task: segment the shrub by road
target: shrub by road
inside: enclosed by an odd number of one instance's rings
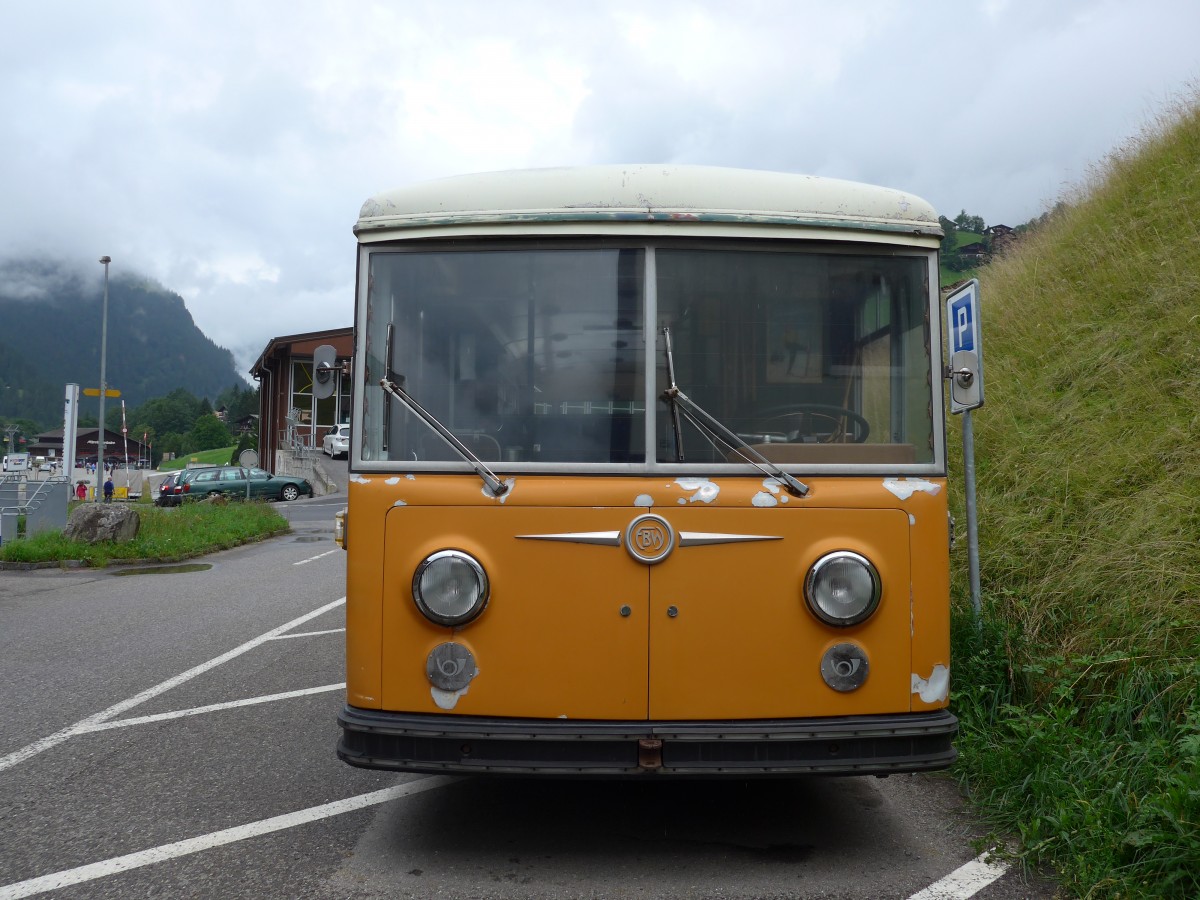
[[[288,521],[267,503],[190,503],[177,508],[161,509],[145,504],[136,506],[142,521],[138,536],[128,543],[118,544],[107,542],[91,544],[65,539],[61,532],[46,532],[0,546],[0,562],[28,564],[33,563],[80,561],[89,566],[105,566],[112,562],[152,561],[173,562],[236,546],[289,531]]]

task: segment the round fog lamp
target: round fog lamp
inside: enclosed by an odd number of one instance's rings
[[[455,550],[444,550],[430,555],[418,566],[413,579],[413,598],[422,614],[437,624],[451,626],[462,625],[476,618],[486,606],[489,595],[489,584],[487,576],[481,564],[468,554]]]
[[[805,582],[805,597],[812,612],[825,623],[842,627],[857,624],[868,618],[878,606],[881,594],[881,582],[878,572],[867,558],[849,551],[838,551],[824,555],[811,567]]]

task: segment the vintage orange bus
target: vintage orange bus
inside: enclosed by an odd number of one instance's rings
[[[931,205],[906,192],[801,175],[702,167],[637,165],[515,171],[450,178],[379,194],[366,201],[357,222],[358,256],[350,484],[337,535],[347,554],[347,695],[338,754],[355,766],[423,772],[623,776],[725,776],[894,773],[947,767],[958,722],[949,711],[949,541],[937,253],[942,232]]]

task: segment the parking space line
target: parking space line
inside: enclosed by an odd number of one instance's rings
[[[340,548],[335,548],[335,549],[324,552],[297,562],[293,563],[294,566],[302,565],[316,560],[332,554],[340,552]]]
[[[392,800],[448,785],[462,780],[458,777],[438,775],[407,782],[388,788],[180,841],[7,885],[0,886],[0,900],[14,900],[112,875],[244,840],[388,802]]]
[[[337,628],[318,631],[304,632],[285,634],[275,636],[270,640],[282,640],[294,638],[310,637],[335,633],[344,633],[346,628]]]
[[[106,722],[151,699],[245,653],[282,634],[345,603],[346,598],[342,597],[273,629],[223,654],[164,681],[136,695],[7,755],[0,757],[0,771],[14,766],[79,734],[86,733],[98,724]]]
[[[938,881],[911,896],[908,900],[966,900],[1004,875],[1008,869],[1008,863],[988,858],[994,852],[994,848],[985,852]]]
[[[271,702],[338,690],[344,690],[346,686],[345,682],[334,684],[214,704],[198,707],[126,719],[120,719],[79,727],[77,733],[82,734],[162,721]]]

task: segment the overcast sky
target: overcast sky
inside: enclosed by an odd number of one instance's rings
[[[993,224],[1019,224],[1035,216],[1174,100],[1193,95],[1200,72],[1200,3],[1195,0],[1004,0],[939,2],[758,0],[520,0],[322,3],[299,0],[174,0],[170,2],[58,0],[4,5],[0,65],[0,255],[47,254],[80,263],[101,288],[101,254],[113,257],[112,270],[148,274],[183,296],[198,325],[246,370],[272,336],[351,325],[355,248],[351,229],[363,201],[374,192],[445,175],[512,168],[600,163],[697,163],[808,173],[886,185],[919,194],[951,219],[963,208]]]

